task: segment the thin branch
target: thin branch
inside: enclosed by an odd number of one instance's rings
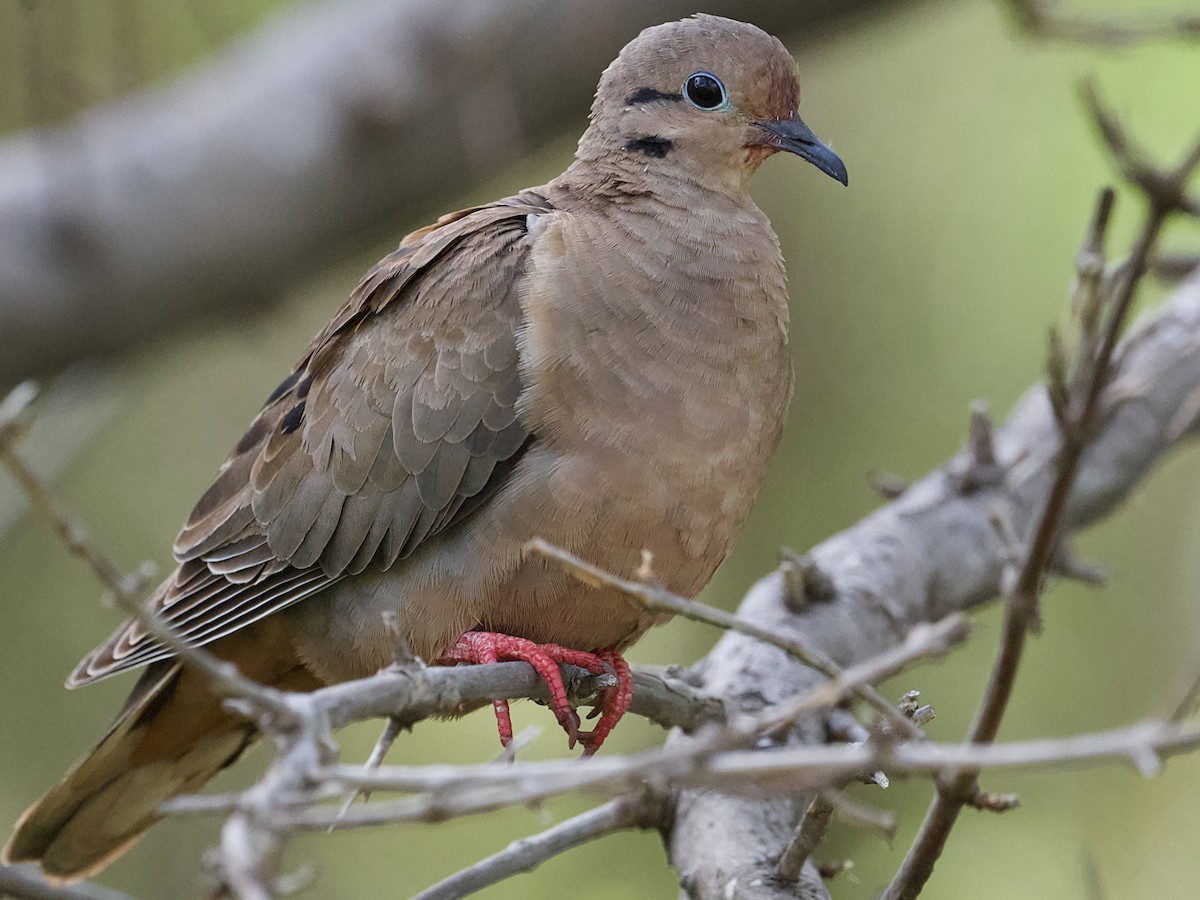
[[[85,529],[70,519],[60,508],[38,477],[16,450],[16,444],[23,431],[29,408],[38,395],[38,388],[34,383],[27,381],[15,386],[0,404],[0,465],[4,466],[38,512],[49,521],[55,533],[71,554],[82,560],[101,584],[121,603],[135,604],[138,596],[136,585],[122,576],[117,566],[88,539]]]
[[[825,792],[817,792],[804,813],[791,840],[777,863],[776,870],[778,877],[783,880],[794,882],[798,880],[805,864],[824,839],[829,827],[834,807],[833,803]]]
[[[243,676],[234,664],[222,660],[184,640],[140,601],[140,579],[122,576],[119,569],[88,537],[84,528],[70,519],[61,509],[39,477],[25,461],[15,446],[21,431],[19,425],[36,395],[36,389],[27,382],[15,387],[0,405],[0,463],[7,469],[35,509],[49,521],[56,535],[71,554],[83,560],[123,610],[135,618],[153,636],[171,649],[186,663],[203,673],[215,690],[228,697],[253,704],[257,712],[271,714],[288,722],[293,714],[282,694]]]
[[[644,792],[616,798],[584,813],[566,820],[536,835],[515,841],[503,850],[449,877],[414,896],[412,900],[451,900],[469,895],[517,874],[530,872],[546,861],[573,848],[616,832],[636,828],[655,828],[661,826],[662,804],[650,801]]]
[[[805,745],[678,754],[661,748],[637,754],[590,759],[583,766],[574,760],[519,762],[504,766],[386,766],[367,774],[358,766],[334,765],[313,772],[313,778],[334,784],[408,793],[414,796],[353,808],[339,827],[363,827],[406,822],[432,822],[542,801],[565,794],[580,792],[613,797],[641,790],[646,783],[714,789],[727,793],[821,789],[884,767],[895,773],[943,777],[959,769],[1045,769],[1117,761],[1129,762],[1147,778],[1160,772],[1164,758],[1200,750],[1200,730],[1162,721],[1147,721],[1123,728],[1062,738],[986,744],[922,742],[878,743],[859,745]],[[324,831],[339,813],[335,806],[304,809],[281,805],[269,813],[271,826],[283,832]],[[171,801],[169,811],[208,814],[229,808],[213,801],[202,806]]]
[[[837,677],[821,683],[808,692],[767,710],[758,726],[759,732],[766,734],[774,734],[792,725],[803,715],[837,703],[842,697],[855,691],[854,685],[872,683],[891,677],[915,662],[942,656],[966,640],[970,632],[969,622],[960,614],[952,614],[936,624],[920,624],[910,631],[903,644],[881,655],[856,666],[841,671]]]
[[[1005,0],[1004,4],[1014,16],[1019,29],[1034,38],[1075,43],[1115,47],[1153,41],[1190,40],[1200,39],[1200,16],[1187,13],[1160,13],[1127,18],[1068,16],[1057,11],[1057,3],[1046,0]]]
[[[838,666],[818,649],[796,636],[771,630],[717,608],[679,596],[650,581],[633,581],[606,571],[561,548],[554,546],[538,536],[527,544],[527,551],[536,553],[555,563],[581,582],[592,587],[603,586],[616,589],[632,602],[651,612],[666,613],[748,636],[774,647],[832,679],[843,674]],[[918,738],[924,736],[911,721],[898,714],[893,705],[868,685],[856,684],[853,689],[854,694],[884,716],[903,736]]]
[[[77,882],[70,885],[49,885],[33,865],[0,865],[0,897],[10,897],[22,900],[133,900],[128,895],[87,882]]]
[[[896,836],[896,822],[895,815],[888,811],[879,810],[854,800],[842,791],[828,789],[821,792],[833,806],[839,820],[856,827],[870,830],[890,843]]]
[[[1101,426],[1101,396],[1110,384],[1117,346],[1142,275],[1146,270],[1162,226],[1172,214],[1185,209],[1187,180],[1200,160],[1200,139],[1175,170],[1160,173],[1136,153],[1117,120],[1105,109],[1094,90],[1089,88],[1084,99],[1100,132],[1125,176],[1146,194],[1150,207],[1129,259],[1118,276],[1110,280],[1111,294],[1101,298],[1099,283],[1104,261],[1103,247],[1113,203],[1113,192],[1103,192],[1078,258],[1075,309],[1081,323],[1081,338],[1073,378],[1069,383],[1060,363],[1052,360],[1050,394],[1059,398],[1057,406],[1061,441],[1055,476],[1007,602],[1000,646],[981,705],[969,731],[968,741],[976,745],[994,741],[1011,697],[1028,634],[1038,621],[1037,602],[1060,544],[1067,507],[1085,451]],[[884,896],[884,900],[911,900],[919,895],[928,880],[963,807],[979,796],[976,770],[964,769],[940,784],[915,841]]]
[[[1150,263],[1151,274],[1158,279],[1168,284],[1176,284],[1189,276],[1200,267],[1200,254],[1176,252],[1177,253],[1159,252]]]
[[[378,768],[383,762],[399,734],[409,726],[397,716],[393,715],[387,718],[384,729],[376,743],[363,767],[365,771],[370,771]],[[339,816],[343,815],[360,796],[365,803],[370,797],[370,792],[355,789],[348,794],[341,808]],[[330,830],[334,830],[337,825],[333,825]]]

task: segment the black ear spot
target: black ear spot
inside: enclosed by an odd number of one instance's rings
[[[636,153],[640,153],[650,158],[664,158],[673,147],[672,140],[653,135],[635,139],[630,139],[624,146],[625,150]]]

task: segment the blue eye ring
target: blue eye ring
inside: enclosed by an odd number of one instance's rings
[[[718,77],[708,71],[699,71],[688,77],[684,83],[681,93],[688,102],[698,109],[705,111],[728,109],[731,105],[726,87]]]

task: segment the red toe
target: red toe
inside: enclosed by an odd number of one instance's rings
[[[632,700],[633,680],[629,666],[620,654],[610,647],[596,653],[596,658],[609,666],[618,679],[618,685],[606,691],[599,707],[601,717],[593,730],[579,737],[585,748],[585,755],[593,755],[600,747],[604,741],[629,708]]]
[[[584,744],[586,756],[596,751],[629,707],[632,694],[632,678],[627,663],[613,650],[607,649],[595,654],[570,649],[554,644],[537,644],[528,640],[500,633],[471,631],[462,635],[451,649],[435,662],[439,664],[470,663],[489,663],[503,661],[524,661],[529,663],[547,685],[550,696],[550,708],[567,734],[572,748],[577,740]],[[559,667],[559,663],[570,663],[598,675],[611,671],[619,678],[617,686],[606,691],[600,703],[600,720],[591,732],[580,734],[579,717],[570,705]],[[501,743],[507,747],[513,736],[508,701],[495,701],[494,706]]]

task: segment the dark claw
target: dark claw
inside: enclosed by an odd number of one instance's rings
[[[572,750],[581,739],[582,735],[579,729],[580,724],[580,720],[578,715],[574,709],[569,709],[559,721],[561,726],[568,736],[568,748]]]

